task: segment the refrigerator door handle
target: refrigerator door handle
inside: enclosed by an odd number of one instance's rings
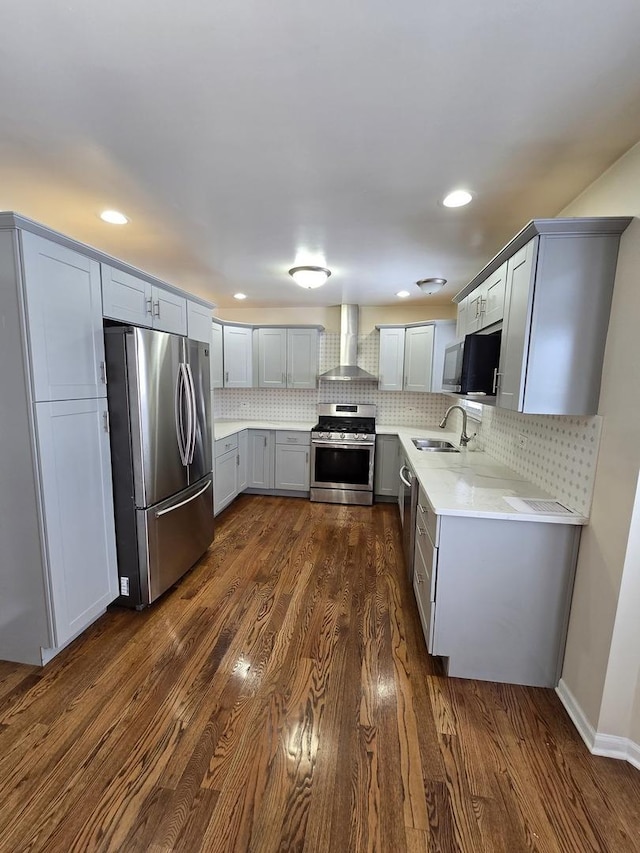
[[[184,364],[180,363],[176,382],[175,405],[175,418],[177,442],[182,464],[185,468],[188,464],[188,458],[185,440],[184,415],[184,405],[185,377]],[[189,428],[188,432],[190,435],[191,427],[191,409],[189,405],[188,412]]]
[[[182,507],[191,502],[199,497],[208,489],[211,484],[211,480],[208,480],[204,486],[198,492],[182,501],[179,503],[156,512],[154,517],[159,518]]]
[[[195,387],[191,367],[187,362],[186,367],[187,388],[189,400],[191,428],[189,435],[189,443],[187,451],[187,458],[190,465],[193,461],[197,438],[197,409]]]

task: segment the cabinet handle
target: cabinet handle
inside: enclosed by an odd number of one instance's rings
[[[160,300],[157,300],[154,304],[154,315],[158,318],[160,318]]]
[[[423,507],[419,502],[418,507],[421,512],[421,513],[426,514],[428,513],[428,509],[425,507]]]
[[[151,314],[153,313],[152,304],[152,300],[153,299],[150,298],[146,299],[146,313]]]
[[[228,383],[229,379],[229,373],[227,370],[225,373],[225,382]]]
[[[493,386],[492,390],[494,395],[498,393],[500,386],[500,381],[499,379],[503,374],[499,372],[497,368],[494,368],[494,375]]]
[[[239,468],[240,462],[240,460],[239,453],[236,457],[236,463]]]
[[[309,453],[308,450],[305,454],[305,458],[307,465],[309,461]]]
[[[106,370],[106,366],[105,361],[101,361],[100,364],[100,374],[102,383],[105,385],[107,384]]]
[[[107,434],[110,432],[109,415],[108,411],[104,411],[103,416],[104,430]]]
[[[418,573],[416,573],[416,579],[419,584],[421,584],[424,582],[424,578]]]

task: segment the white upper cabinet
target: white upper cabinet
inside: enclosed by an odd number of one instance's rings
[[[247,388],[252,387],[252,328],[239,326],[225,325],[223,331],[224,388]]]
[[[123,272],[107,264],[102,264],[102,310],[105,317],[123,322],[187,336],[188,325],[187,318],[187,298],[128,273]],[[192,306],[205,311],[209,311],[196,303],[188,302]],[[197,336],[196,340],[203,339]]]
[[[462,339],[467,334],[479,331],[503,320],[507,266],[506,261],[501,267],[480,284],[466,297],[458,305],[458,317],[456,333],[457,338]]]
[[[287,384],[287,328],[259,328],[257,332],[258,386],[264,388],[285,388]]]
[[[287,358],[286,365],[287,387],[299,389],[314,389],[317,385],[318,361],[318,330],[314,328],[288,328],[287,333]]]
[[[222,388],[224,384],[223,349],[223,326],[215,321],[211,323],[211,335],[212,333],[210,368],[211,389]]]
[[[404,373],[404,390],[414,392],[428,392],[432,390],[432,368],[434,333],[433,325],[407,328],[405,338]]]
[[[157,330],[182,335],[187,335],[187,299],[153,284],[152,289],[152,327]]]
[[[191,300],[187,300],[187,333],[189,338],[193,340],[203,342],[211,345],[212,341],[212,316],[211,309],[205,306]]]
[[[405,328],[380,328],[379,375],[379,390],[394,391],[399,391],[403,389],[404,377]]]
[[[152,287],[151,283],[140,278],[119,270],[106,264],[101,264],[102,286],[102,297],[103,313],[105,317],[136,325],[152,327]]]
[[[102,318],[102,306],[99,263],[65,247],[28,232],[21,232],[24,273],[34,391],[34,400],[41,401],[106,397],[106,381]]]
[[[406,327],[390,326],[378,326],[380,333],[379,377],[379,390],[422,392],[438,392],[442,390],[442,374],[445,348],[456,338],[455,321],[431,321]]]
[[[257,365],[259,387],[309,389],[315,388],[317,383],[318,353],[318,330],[314,328],[279,328],[262,327],[257,330]]]
[[[597,413],[603,361],[620,237],[631,220],[625,217],[535,219],[519,232],[460,293],[459,307],[479,292],[484,294],[481,328],[500,320],[502,306],[502,331],[496,400],[497,406],[523,413],[557,415],[589,415]]]

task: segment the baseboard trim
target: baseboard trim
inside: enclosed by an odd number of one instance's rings
[[[588,749],[592,754],[627,761],[640,770],[640,745],[627,738],[599,732],[594,728],[565,682],[561,679],[556,690],[557,694]]]

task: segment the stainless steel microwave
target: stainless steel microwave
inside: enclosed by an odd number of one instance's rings
[[[500,353],[501,331],[485,335],[475,333],[467,335],[464,340],[445,348],[442,390],[463,394],[496,395],[496,382]]]

